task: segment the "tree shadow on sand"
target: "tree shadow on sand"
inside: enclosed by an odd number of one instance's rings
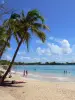
[[[0,85],[0,86],[7,87],[25,87],[21,84],[27,83],[22,81],[17,81],[13,80],[15,81],[4,81],[4,83]]]

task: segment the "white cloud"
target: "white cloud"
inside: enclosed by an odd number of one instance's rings
[[[68,54],[72,52],[72,49],[70,47],[70,42],[69,44],[68,40],[65,40],[65,39],[61,41],[62,48],[62,52],[66,54]]]
[[[50,36],[52,37],[49,37],[50,40],[54,40],[54,37]]]
[[[49,43],[47,44],[50,49],[52,54],[60,54],[58,55],[63,54],[68,54],[72,52],[72,48],[70,46],[70,42],[69,44],[68,40],[67,40],[63,39],[65,40],[59,41],[60,46],[52,43]]]
[[[72,49],[70,48],[70,43],[68,42],[68,40],[65,39],[64,40],[61,40],[54,37],[49,37],[49,39],[54,41],[57,42],[62,45],[60,47],[57,45],[57,46],[55,45],[56,47],[55,48],[61,48],[62,49],[62,53],[67,54],[72,52]],[[60,49],[59,51],[61,51]],[[52,46],[53,46],[53,45]],[[58,46],[58,47],[57,47]]]
[[[2,58],[2,59],[11,61],[12,59],[12,57],[10,55],[6,54],[4,54]]]
[[[41,49],[39,46],[36,51],[39,55],[41,55],[45,53],[45,49]]]
[[[44,55],[42,54],[47,55],[51,55],[51,53],[48,47],[46,50],[45,48],[43,49],[40,47],[38,47],[36,51],[39,55]]]
[[[53,55],[52,54],[49,48],[47,48],[45,54],[49,56]]]
[[[24,57],[22,55],[18,61],[21,60],[19,61],[26,62],[40,62],[40,58],[34,57]]]
[[[61,41],[62,46],[65,47],[69,48],[70,46],[70,45],[68,41],[69,40],[65,40],[65,39]]]
[[[61,40],[51,36],[50,38],[49,36],[49,39],[59,43]]]
[[[20,59],[22,60],[26,60],[24,59],[29,60],[32,58],[28,57],[25,57],[21,56]]]
[[[73,45],[71,49],[69,41],[65,39],[61,40],[55,39],[54,37],[50,37],[50,39],[54,40],[50,42],[57,41],[53,43],[51,43],[46,41],[46,44],[45,45],[40,47],[40,45],[36,50],[36,52],[41,56],[36,56],[34,52],[32,49],[32,54],[26,54],[26,52],[22,50],[18,52],[18,54],[16,58],[16,61],[29,62],[43,62],[50,61],[48,62],[53,61],[62,62],[66,61],[64,62],[69,61],[74,61],[75,55],[75,45]],[[7,54],[3,57],[5,57],[5,59],[10,60],[13,58]],[[41,44],[41,40],[40,43],[38,39],[37,42],[39,44]],[[9,49],[10,50],[13,48]],[[33,56],[35,55],[35,57]]]
[[[36,40],[36,43],[38,44],[42,44],[44,43],[40,40]]]
[[[11,60],[11,57],[7,55],[6,58],[7,60]]]
[[[44,48],[38,47],[36,51],[39,55],[49,55],[47,56],[55,55],[59,55],[68,54],[72,53],[72,48],[70,46],[70,42],[69,44],[68,40],[64,39],[65,40],[62,40],[58,42],[60,44],[48,43],[47,44],[47,48]],[[51,36],[51,38],[52,38],[52,37]]]
[[[62,54],[62,48],[57,45],[56,45],[52,43],[52,44],[49,43],[47,44],[51,52],[51,54],[58,54],[58,55]]]
[[[40,58],[34,58],[32,59],[34,63],[34,60],[36,62],[40,62]]]
[[[19,51],[18,54],[20,56],[25,56],[26,52],[24,51]]]

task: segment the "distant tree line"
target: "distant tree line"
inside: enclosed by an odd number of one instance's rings
[[[19,62],[14,62],[13,65],[75,65],[75,62],[70,62],[72,63],[68,62],[64,63],[56,62],[47,62],[43,63],[39,62],[32,62],[34,63],[30,62],[32,63]],[[0,65],[9,65],[10,63],[10,61],[4,60],[0,60]]]

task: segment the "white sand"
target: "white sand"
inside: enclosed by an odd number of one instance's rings
[[[14,87],[0,87],[0,90],[6,92],[4,93],[3,94],[4,96],[3,97],[4,98],[0,99],[1,100],[14,100],[15,99],[12,99],[11,98],[11,97],[15,98],[16,99],[15,100],[70,100],[75,100],[75,83],[71,82],[44,82],[36,80],[33,80],[25,78],[25,82],[27,83],[16,84],[16,86],[14,83]],[[24,80],[24,78],[23,78],[18,75],[15,76],[17,77],[14,76],[10,79]],[[1,93],[0,93],[0,97],[2,97],[1,94],[2,95]],[[5,99],[6,96],[8,99]]]
[[[0,100],[10,100],[8,99],[13,100],[17,100],[15,98],[8,93],[4,91],[0,90]]]

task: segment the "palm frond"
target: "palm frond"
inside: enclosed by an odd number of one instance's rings
[[[19,42],[19,39],[17,34],[15,32],[13,35],[18,45]]]
[[[22,9],[21,16],[23,19],[25,16],[24,11]]]
[[[26,19],[30,21],[34,18],[38,19],[39,20],[43,23],[44,23],[44,19],[43,16],[41,16],[38,10],[34,9],[34,10],[29,11],[27,15]]]
[[[50,31],[49,27],[44,24],[38,23],[33,23],[33,26],[37,28],[43,29],[47,30],[46,29],[49,31]]]
[[[46,29],[49,31],[50,31],[50,28],[46,25],[43,24],[43,29],[47,30]]]
[[[46,37],[45,33],[41,31],[34,27],[32,27],[31,30],[34,34],[35,32],[35,36],[36,35],[43,41],[41,42],[45,42],[46,38]]]
[[[11,14],[10,20],[11,19],[21,18],[20,17],[20,15],[16,13],[15,13]]]
[[[29,32],[26,32],[24,35],[24,39],[27,46],[27,50],[29,51],[29,42],[31,37]]]

